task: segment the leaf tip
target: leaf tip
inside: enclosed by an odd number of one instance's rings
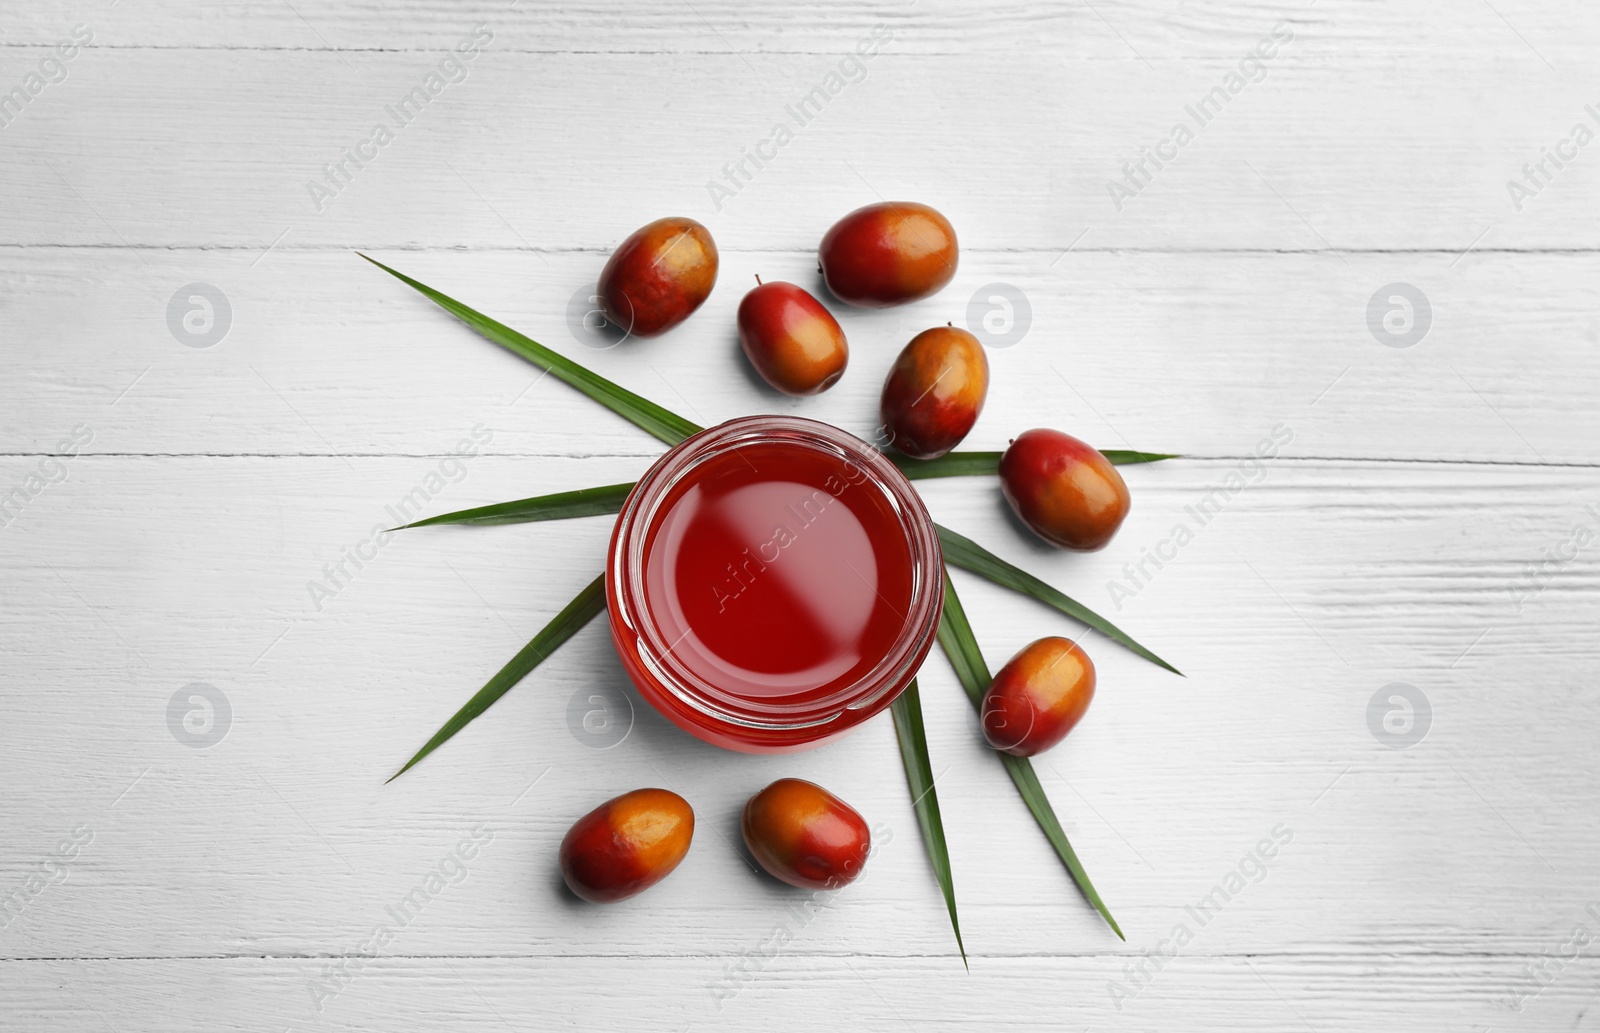
[[[394,270],[383,263],[361,252],[357,251],[355,253],[359,257],[382,270],[398,277],[399,274]]]

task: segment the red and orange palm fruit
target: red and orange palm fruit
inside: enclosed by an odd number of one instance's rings
[[[597,284],[601,310],[610,323],[632,336],[649,337],[665,332],[688,318],[710,295],[718,273],[718,251],[706,227],[694,220],[682,217],[669,217],[653,221],[628,236],[607,261]]]
[[[1014,439],[1002,457],[999,468],[1002,492],[1016,515],[1040,537],[1062,548],[1091,552],[1104,547],[1113,537],[1130,511],[1130,497],[1126,484],[1115,466],[1099,451],[1072,436],[1055,430],[1033,429]]]
[[[737,325],[742,349],[757,372],[771,386],[786,394],[800,396],[818,394],[834,384],[843,374],[848,361],[848,344],[838,321],[812,294],[791,283],[776,281],[763,283],[759,282],[742,300],[737,311]]]
[[[842,218],[825,234],[819,249],[819,269],[830,291],[841,301],[855,306],[879,308],[902,304],[931,296],[951,281],[960,257],[955,231],[948,220],[932,207],[913,202],[885,202],[861,207]]]
[[[881,398],[880,415],[887,442],[911,458],[933,459],[953,449],[971,430],[983,408],[989,381],[989,368],[983,348],[973,334],[949,325],[926,330],[914,337],[900,353],[887,376]]]
[[[1079,723],[1093,698],[1096,681],[1095,668],[1086,653],[1074,642],[1058,637],[1047,637],[1035,641],[1019,652],[995,675],[982,700],[980,719],[984,738],[992,748],[1021,757],[1031,757],[1058,744]]]
[[[871,848],[870,830],[860,814],[834,794],[811,782],[787,777],[778,780],[750,798],[743,811],[742,826],[745,842],[760,865],[777,879],[802,889],[829,890],[844,886],[860,875]]]
[[[579,898],[597,903],[611,903],[636,895],[661,881],[679,865],[690,847],[695,824],[693,810],[681,796],[664,789],[644,787],[611,799],[577,820],[565,836],[559,848],[559,864],[566,884]]]

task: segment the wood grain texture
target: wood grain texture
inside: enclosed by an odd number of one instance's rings
[[[439,1029],[465,1025],[519,1029],[616,1028],[642,1023],[652,1030],[759,1027],[808,1033],[837,1029],[842,1012],[866,1029],[992,1028],[998,1013],[1009,1027],[1059,1031],[1064,1011],[1091,1029],[1261,1031],[1300,1029],[1363,1032],[1379,1022],[1430,1028],[1473,1028],[1515,974],[1509,960],[1474,957],[1357,959],[1338,955],[1178,959],[1119,1012],[1105,986],[1122,978],[1127,957],[977,960],[967,976],[950,970],[950,960],[755,954],[770,930],[762,930],[748,959],[684,957],[650,961],[602,959],[399,958],[374,961],[317,1011],[312,994],[330,964],[326,959],[245,958],[228,960],[8,963],[0,1000],[22,1028],[93,1028],[105,1016],[118,1016],[126,1033],[155,1033],[173,1028],[307,1030]],[[1503,1025],[1537,1031],[1582,1028],[1596,987],[1592,969],[1567,974]]]
[[[808,249],[845,210],[883,198],[920,198],[948,212],[967,247],[1089,249],[1446,251],[1592,249],[1600,218],[1584,201],[1600,183],[1600,161],[1579,156],[1518,211],[1505,185],[1578,123],[1600,98],[1563,82],[1509,38],[1503,57],[1350,63],[1347,45],[1319,48],[1310,28],[1202,129],[1185,110],[1220,85],[1253,43],[1240,42],[1240,53],[1155,71],[1136,58],[1069,64],[1046,46],[949,58],[898,52],[891,42],[815,116],[792,111],[840,60],[817,54],[797,78],[754,71],[739,54],[543,54],[486,49],[414,117],[388,111],[437,69],[437,53],[87,49],[7,127],[0,172],[12,186],[0,206],[6,243],[234,247],[257,253],[274,243],[319,247],[491,246],[605,249],[663,210],[701,219],[726,247]],[[1120,210],[1107,186],[1183,120],[1197,135]],[[782,124],[794,135],[760,171],[748,165],[736,196],[714,199],[708,187]],[[348,165],[331,200],[309,190],[348,149],[371,140],[380,122],[394,135],[360,170]],[[835,48],[842,56],[872,29],[867,18]],[[471,30],[466,17],[443,49]],[[17,79],[33,55],[18,51]],[[1277,21],[1264,13],[1258,36]],[[620,124],[605,115],[636,111]]]
[[[429,1030],[442,1028],[859,1029],[1593,1029],[1600,930],[1600,825],[1594,821],[1600,452],[1595,148],[1587,145],[1516,211],[1506,187],[1600,105],[1583,72],[1600,34],[1595,11],[1567,0],[1505,0],[1448,11],[1347,0],[1247,6],[1213,1],[733,4],[158,3],[25,7],[0,25],[0,101],[80,22],[95,36],[0,132],[0,828],[0,1025],[9,1030]],[[1056,426],[1103,446],[1182,452],[1186,459],[1124,470],[1136,502],[1105,552],[1065,556],[1029,539],[986,478],[920,483],[935,518],[1099,609],[1188,674],[1178,679],[1091,635],[1101,691],[1085,722],[1038,769],[1076,849],[1129,938],[1120,944],[1081,899],[987,750],[955,678],[935,655],[921,690],[972,972],[963,971],[920,843],[887,716],[823,750],[786,758],[734,756],[687,738],[637,699],[598,622],[404,779],[382,781],[601,567],[610,520],[373,533],[424,514],[637,477],[661,445],[472,333],[354,255],[360,248],[704,425],[754,411],[797,412],[870,435],[882,378],[900,345],[925,326],[982,315],[995,283],[1019,290],[1033,312],[1022,342],[989,352],[994,387],[968,448],[996,449],[1028,426]],[[765,390],[738,353],[731,315],[754,274],[815,286],[814,244],[833,219],[881,195],[924,199],[950,214],[965,248],[957,279],[935,299],[895,311],[839,313],[853,348],[849,374],[822,398],[792,401]],[[655,340],[595,349],[570,319],[613,245],[643,221],[671,212],[705,220],[723,251],[720,288],[691,322]],[[602,910],[561,890],[554,851],[569,822],[602,799],[645,784],[676,788],[698,809],[698,841],[680,870],[640,900]],[[743,799],[786,774],[820,781],[863,811],[879,845],[862,882],[814,899],[755,873],[737,841]],[[1106,185],[1281,22],[1295,39],[1119,212]],[[480,55],[318,210],[306,189],[479,23],[495,34]],[[719,211],[706,188],[880,23],[893,39]],[[1078,630],[1054,612],[957,572],[959,588],[992,667],[1038,636]],[[188,283],[215,285],[233,308],[228,336],[202,349],[169,328],[169,302]],[[1368,326],[1394,283],[1415,285],[1432,306],[1428,335],[1405,349]],[[602,751],[580,723],[600,695],[633,712],[626,738]],[[1414,690],[1427,736],[1397,750],[1372,723]],[[225,735],[205,749],[180,722],[203,690],[226,702]]]
[[[743,54],[747,56],[841,52],[840,40],[866,22],[889,24],[921,53],[944,55],[1050,47],[1072,61],[1107,58],[1172,62],[1232,54],[1235,46],[1251,47],[1264,26],[1283,20],[1314,27],[1332,43],[1347,44],[1349,60],[1446,57],[1496,57],[1539,66],[1541,53],[1559,69],[1584,57],[1584,22],[1564,0],[1532,0],[1438,17],[1421,8],[1362,0],[1320,0],[1316,4],[1241,5],[1220,0],[1128,0],[1114,5],[1064,6],[1028,0],[998,0],[979,9],[958,0],[930,0],[866,9],[848,0],[819,0],[801,5],[746,4],[733,0],[696,0],[691,9],[627,0],[596,0],[558,5],[432,4],[424,0],[337,0],[311,8],[261,0],[239,0],[222,7],[199,7],[176,0],[152,0],[129,12],[117,4],[103,10],[45,5],[16,10],[7,21],[0,47],[51,46],[77,22],[95,25],[110,47],[335,51],[436,50],[465,24],[484,20],[504,33],[503,49],[540,53]]]
[[[605,256],[586,252],[537,257],[517,252],[374,252],[381,259],[703,425],[755,411],[784,411],[829,420],[865,437],[877,426],[881,381],[903,343],[931,324],[967,325],[970,302],[988,312],[990,284],[1010,284],[1029,300],[1032,326],[1019,344],[989,353],[994,372],[988,406],[965,446],[997,450],[1030,426],[1059,426],[1098,445],[1218,457],[1245,457],[1280,422],[1294,432],[1282,454],[1293,457],[1577,464],[1600,462],[1600,424],[1587,418],[1600,372],[1600,259],[1586,255],[1476,255],[1452,268],[1450,256],[1070,254],[967,252],[953,284],[932,300],[873,313],[834,306],[853,345],[849,373],[819,398],[796,401],[773,393],[749,370],[734,333],[734,309],[757,274],[820,288],[811,254],[724,252],[719,287],[695,319],[660,338],[598,350],[573,333],[568,304],[597,277]],[[275,251],[252,268],[253,254],[189,250],[130,253],[125,249],[0,248],[0,311],[26,344],[9,357],[17,375],[0,379],[0,452],[46,452],[80,422],[95,433],[84,451],[114,453],[443,454],[475,425],[493,431],[487,453],[659,455],[656,441],[476,334],[349,251]],[[1432,300],[1433,327],[1420,343],[1405,350],[1381,346],[1367,326],[1368,303],[1379,288],[1397,280],[1416,283]],[[184,347],[167,325],[167,304],[179,287],[196,280],[217,285],[234,307],[230,336],[210,349]]]

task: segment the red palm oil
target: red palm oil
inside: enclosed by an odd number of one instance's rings
[[[825,423],[790,417],[761,416],[736,420],[694,435],[659,460],[631,492],[613,532],[606,587],[611,627],[624,666],[646,700],[679,726],[716,745],[751,753],[806,749],[842,733],[886,707],[913,678],[934,638],[942,598],[938,541],[920,498],[891,462],[866,443]]]

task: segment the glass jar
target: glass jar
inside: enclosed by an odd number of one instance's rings
[[[842,734],[887,707],[912,680],[934,641],[942,606],[942,562],[936,531],[917,492],[882,452],[826,423],[788,416],[756,416],[733,420],[687,438],[657,461],[630,492],[617,521],[609,549],[606,588],[610,627],[623,665],[644,698],[678,726],[715,745],[746,752],[784,752],[810,748]]]

